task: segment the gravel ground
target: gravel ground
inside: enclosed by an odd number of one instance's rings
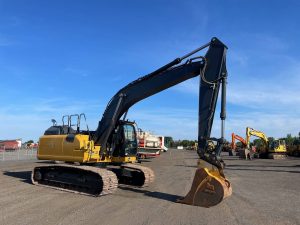
[[[290,158],[286,160],[269,160],[259,159],[251,161],[240,160],[235,157],[224,156],[227,167],[225,174],[231,182],[233,187],[233,195],[218,205],[209,209],[175,203],[176,199],[186,194],[190,187],[194,174],[197,157],[196,152],[181,150],[171,150],[154,159],[145,160],[143,164],[150,167],[155,171],[156,179],[154,183],[145,189],[120,188],[112,195],[97,198],[69,193],[47,188],[35,186],[30,183],[30,172],[33,167],[42,163],[32,160],[10,161],[0,162],[0,224],[23,225],[46,224],[79,224],[124,225],[185,224],[264,224],[300,224],[300,158]]]

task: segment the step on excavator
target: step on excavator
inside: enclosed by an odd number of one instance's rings
[[[135,187],[145,187],[154,181],[154,172],[149,168],[137,163],[137,132],[135,123],[126,120],[127,111],[136,103],[168,88],[194,77],[200,76],[199,98],[198,143],[197,152],[199,156],[198,168],[195,173],[191,188],[187,195],[177,202],[191,205],[209,207],[216,205],[222,201],[225,197],[230,196],[232,191],[230,183],[225,177],[223,170],[225,165],[220,156],[225,141],[224,136],[224,129],[226,114],[226,84],[227,80],[226,59],[227,48],[218,38],[212,38],[210,42],[181,57],[176,59],[155,71],[132,82],[118,91],[109,102],[95,131],[89,131],[88,126],[82,131],[81,122],[85,120],[85,114],[63,116],[62,125],[57,125],[53,119],[53,126],[47,129],[39,141],[38,159],[43,160],[63,161],[65,163],[34,167],[32,174],[32,184],[86,195],[99,196],[113,193],[119,185],[129,185]],[[220,114],[222,129],[220,138],[211,138],[211,132],[218,95],[221,88],[221,110]],[[212,150],[207,148],[210,140],[217,141],[217,146]],[[204,56],[192,56],[205,48],[209,48]]]

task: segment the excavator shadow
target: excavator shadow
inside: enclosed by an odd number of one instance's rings
[[[145,193],[145,195],[151,197],[164,200],[172,202],[177,202],[177,200],[182,198],[185,196],[180,196],[166,193],[160,192],[158,192],[154,191],[156,192],[151,192]]]
[[[224,158],[226,157],[223,158],[225,162],[226,161],[235,161],[242,160],[244,160],[239,158],[239,157],[232,156],[234,157],[229,157],[231,158],[228,157]]]
[[[51,160],[48,160],[44,161],[38,161],[34,163],[41,164],[58,164],[54,162],[56,161]]]
[[[268,165],[243,165],[237,164],[235,165],[228,165],[225,167],[261,167],[265,168],[272,167],[287,168],[291,168],[300,167],[300,165],[292,165],[288,166],[282,165],[270,165],[272,164]]]
[[[9,171],[5,171],[4,170],[3,175],[12,177],[17,178],[19,178],[22,182],[32,184],[31,181],[31,171],[15,171],[13,172]]]
[[[196,165],[186,165],[178,164],[174,166],[179,167],[187,167],[194,168],[198,168],[198,166]]]
[[[152,158],[147,158],[149,159],[139,159],[140,162],[152,162],[151,159]]]
[[[229,165],[226,169],[226,170],[241,171],[251,171],[266,172],[276,172],[291,173],[300,173],[300,171],[287,170],[283,170],[269,169],[262,169],[246,168],[230,168]]]
[[[178,199],[182,198],[184,196],[180,196],[166,193],[154,191],[153,192],[151,191],[129,187],[127,187],[119,186],[120,189],[134,192],[144,194],[146,196],[163,200],[168,201],[175,203]]]

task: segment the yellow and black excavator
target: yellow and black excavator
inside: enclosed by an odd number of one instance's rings
[[[227,47],[216,38],[212,38],[210,42],[183,56],[176,59],[155,71],[132,82],[118,91],[109,102],[95,132],[87,128],[82,130],[80,121],[85,120],[85,114],[64,116],[62,120],[62,125],[57,125],[55,120],[53,125],[45,131],[44,135],[40,137],[37,159],[63,161],[67,163],[34,167],[32,174],[32,184],[54,188],[66,191],[95,196],[105,195],[114,192],[119,184],[131,185],[137,187],[145,187],[154,180],[154,174],[152,170],[137,163],[137,139],[135,123],[125,120],[129,108],[138,102],[146,98],[189,79],[200,75],[199,100],[198,143],[197,152],[200,158],[191,189],[187,195],[177,202],[187,204],[208,207],[218,204],[226,197],[231,195],[232,190],[229,182],[225,177],[223,170],[225,165],[220,156],[224,143],[224,126],[226,114],[226,84],[227,80],[226,59]],[[218,95],[221,87],[221,113],[222,129],[221,138],[210,138]],[[218,141],[217,147],[212,151],[207,149],[210,140]],[[205,56],[190,57],[190,56],[208,47]]]
[[[261,158],[278,159],[282,159],[287,157],[287,153],[285,141],[283,140],[277,140],[269,141],[268,137],[262,132],[249,127],[247,127],[246,130],[246,138],[247,148],[250,149],[250,138],[251,136],[255,136],[259,138],[264,142],[265,145],[262,150],[261,148],[259,151],[259,157]]]

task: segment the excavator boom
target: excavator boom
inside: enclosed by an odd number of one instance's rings
[[[108,104],[100,121],[93,138],[95,143],[101,146],[101,154],[105,154],[108,139],[120,118],[131,107],[136,103],[146,98],[178,84],[191,78],[201,75],[199,103],[199,124],[198,137],[199,149],[198,154],[205,159],[204,153],[207,147],[207,141],[209,140],[219,91],[221,82],[224,87],[222,90],[223,96],[222,102],[223,110],[221,113],[222,120],[225,120],[225,97],[227,72],[226,69],[226,55],[227,47],[220,41],[216,38],[212,38],[211,42],[203,46],[180,58],[178,58],[157,70],[130,83],[115,94]],[[210,47],[204,57],[197,57],[187,60],[184,64],[178,65],[185,59],[206,47]]]
[[[246,147],[247,145],[247,141],[243,138],[240,136],[234,133],[232,133],[232,138],[231,147],[233,151],[234,149],[235,151],[236,147],[235,141],[238,140],[243,144],[243,147]]]
[[[227,81],[226,58],[227,47],[220,41],[216,38],[212,38],[211,42],[203,46],[180,58],[174,60],[168,64],[153,72],[130,83],[115,94],[108,104],[94,136],[94,141],[101,146],[100,154],[106,154],[108,141],[112,131],[115,127],[117,122],[125,112],[125,116],[129,108],[137,102],[168,88],[194,77],[200,75],[198,124],[198,147],[197,152],[201,160],[209,164],[209,168],[201,164],[196,172],[190,192],[179,202],[187,204],[208,207],[215,205],[231,194],[232,190],[229,181],[225,179],[223,169],[224,165],[220,155],[225,143],[224,134],[224,126],[226,115],[226,85]],[[217,139],[211,137],[211,132],[219,91],[222,85],[221,100],[221,110],[220,117],[222,122],[221,127],[221,138]],[[209,48],[204,57],[203,56],[191,58],[181,65],[177,65],[182,62],[182,60],[209,46]],[[208,143],[212,140],[217,141],[217,145],[213,152],[210,151]],[[214,191],[209,190],[211,187]]]
[[[247,148],[251,147],[250,146],[250,138],[251,136],[255,136],[259,138],[264,141],[265,145],[268,146],[268,137],[262,132],[249,127],[247,127],[246,130],[246,138]]]

